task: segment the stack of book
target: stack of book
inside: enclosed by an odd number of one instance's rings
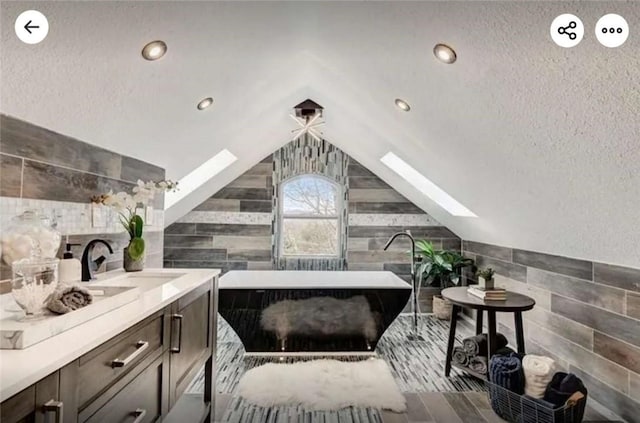
[[[506,290],[501,288],[493,288],[489,289],[475,286],[470,286],[467,290],[468,293],[482,299],[486,301],[506,301],[507,296],[506,294]]]

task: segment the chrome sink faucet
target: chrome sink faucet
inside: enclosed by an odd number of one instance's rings
[[[416,257],[415,248],[415,241],[409,230],[396,233],[389,239],[384,247],[385,252],[396,238],[403,236],[409,238],[411,245],[411,273],[413,320],[414,335],[417,337],[418,335],[417,331],[418,327],[418,306],[417,291],[418,293],[416,275],[416,261],[422,258]]]
[[[113,254],[113,250],[111,246],[107,241],[100,239],[94,239],[89,242],[84,249],[81,261],[82,269],[82,281],[90,281],[95,278],[94,274],[100,266],[107,258],[103,255],[94,260],[92,259],[92,255],[95,245],[100,243],[106,246],[110,254]]]

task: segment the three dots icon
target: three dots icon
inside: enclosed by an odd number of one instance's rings
[[[626,41],[629,35],[629,26],[625,19],[619,15],[611,13],[603,16],[596,22],[595,35],[599,42],[604,46],[611,48],[619,47]]]
[[[623,32],[623,28],[619,27],[618,28],[614,28],[612,27],[608,29],[605,27],[603,27],[601,31],[603,34],[607,34],[608,31],[611,34],[617,33],[620,34]]]

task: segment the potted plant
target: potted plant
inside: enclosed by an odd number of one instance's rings
[[[426,280],[429,286],[433,286],[443,289],[452,286],[457,286],[460,282],[460,269],[474,265],[473,259],[467,258],[454,251],[438,250],[434,249],[433,244],[425,240],[420,240],[416,242],[417,255],[422,258],[421,264],[418,270],[419,281]],[[437,318],[442,319],[449,319],[451,316],[452,305],[438,294],[433,296],[433,311]]]
[[[491,268],[487,268],[485,269],[481,269],[475,274],[478,278],[479,286],[480,288],[489,290],[494,289],[494,280],[493,275],[494,277],[495,271]]]
[[[144,223],[143,219],[138,213],[139,206],[144,210],[154,198],[157,192],[175,191],[177,188],[177,182],[167,180],[158,182],[150,181],[146,183],[139,179],[137,185],[132,189],[133,194],[123,192],[113,193],[113,191],[92,198],[92,203],[101,204],[116,209],[119,214],[119,218],[120,222],[127,232],[129,236],[129,244],[124,248],[123,255],[123,266],[125,271],[130,272],[143,270],[144,266],[145,252],[145,242],[143,236],[143,231]]]

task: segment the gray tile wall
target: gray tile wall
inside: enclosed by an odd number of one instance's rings
[[[164,263],[166,267],[220,267],[225,271],[233,269],[271,269],[272,157],[269,156],[227,186],[195,208],[193,212],[168,227],[165,232],[165,258]],[[461,251],[461,239],[426,214],[356,161],[350,158],[348,171],[349,179],[349,220],[359,220],[358,224],[349,224],[347,261],[349,270],[388,270],[396,273],[406,280],[410,278],[409,243],[399,238],[387,252],[383,251],[383,246],[393,233],[409,229],[416,238],[431,240],[436,247]],[[421,297],[422,311],[431,312],[431,296],[438,290],[423,289]],[[403,224],[416,219],[429,223],[423,225]],[[389,225],[390,220],[398,224]]]
[[[463,241],[464,255],[475,259],[479,266],[492,266],[497,272],[496,281],[498,285],[534,297],[537,303],[533,310],[524,314],[528,352],[543,354],[554,358],[561,367],[580,376],[586,384],[589,394],[629,421],[638,421],[640,414],[640,270],[535,252],[514,249],[468,241]],[[499,315],[500,330],[509,335],[514,342],[511,315]],[[473,280],[472,275],[467,275],[468,279]]]
[[[194,209],[198,214],[198,219],[192,219],[188,215],[166,228],[165,233],[164,248],[165,254],[164,267],[184,268],[211,267],[220,268],[225,272],[231,270],[263,270],[272,268],[271,243],[272,181],[272,159],[270,155]],[[262,222],[257,222],[253,219],[256,215],[262,218]],[[233,223],[238,221],[250,223]]]
[[[112,152],[6,115],[0,115],[0,196],[41,200],[54,200],[60,202],[89,204],[91,196],[112,190],[117,191],[130,190],[138,179],[151,180],[162,180],[165,176],[164,169],[148,163]],[[69,242],[86,244],[90,239],[103,238],[113,243],[114,252],[99,271],[109,270],[122,267],[122,251],[127,240],[124,232],[120,233],[96,233],[95,228],[82,228],[81,234],[71,233]],[[147,242],[147,267],[162,267],[163,237],[162,231],[146,232],[145,238]],[[10,268],[3,264],[0,270],[0,279],[10,278]],[[154,208],[160,211],[163,207],[163,199],[160,195],[155,201]],[[82,253],[82,247],[77,247],[73,249],[78,257]],[[57,210],[58,214],[66,210]]]
[[[396,232],[410,230],[414,238],[430,240],[436,248],[461,251],[461,239],[448,229],[441,225],[355,160],[351,159],[349,165],[349,182],[350,190],[349,209],[350,217],[360,214],[367,215],[376,215],[383,220],[385,215],[422,215],[432,222],[428,225],[386,225],[376,224],[376,216],[372,216],[372,225],[353,225],[349,226],[348,253],[349,270],[386,270],[394,272],[407,281],[410,281],[410,242],[405,238],[397,238],[387,251],[382,250],[389,238]],[[432,296],[440,289],[422,288],[420,298],[420,307],[422,312],[432,312]],[[399,216],[398,220],[402,223],[403,217]]]
[[[273,155],[273,183],[272,244],[273,268],[279,270],[347,270],[347,249],[348,227],[344,222],[348,222],[349,206],[349,187],[348,170],[349,156],[341,150],[324,140],[316,139],[308,134],[304,135],[280,148]],[[282,256],[278,247],[282,222],[279,218],[277,211],[281,205],[283,200],[280,195],[286,181],[306,174],[322,175],[341,187],[339,208],[335,212],[340,219],[339,232],[339,243],[336,257],[298,258]]]

